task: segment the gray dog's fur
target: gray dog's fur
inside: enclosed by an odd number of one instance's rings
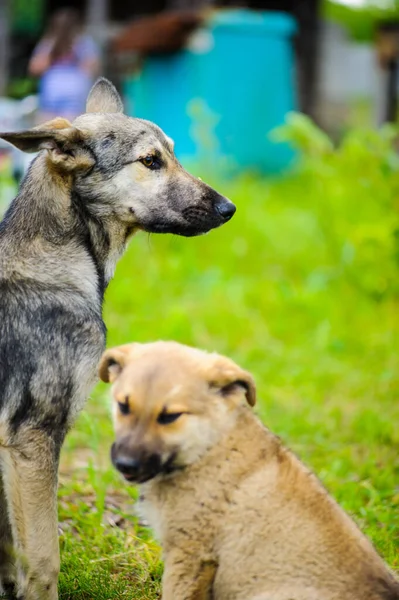
[[[60,118],[28,131],[0,136],[23,150],[33,152],[44,149],[33,162],[17,196],[0,225],[0,585],[25,600],[56,600],[59,563],[56,492],[59,453],[67,430],[95,382],[97,365],[105,344],[105,328],[102,318],[102,305],[104,292],[129,236],[139,229],[151,232],[169,232],[187,236],[203,233],[226,222],[234,212],[234,205],[205,184],[188,174],[174,158],[172,141],[156,126],[149,122],[124,116],[120,97],[110,83],[101,78],[93,88],[87,101],[87,112],[72,123]]]

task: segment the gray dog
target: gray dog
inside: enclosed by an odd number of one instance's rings
[[[3,590],[28,600],[56,600],[59,568],[56,489],[59,454],[66,433],[96,380],[97,366],[105,344],[105,327],[101,316],[104,292],[130,236],[137,230],[192,236],[201,234],[228,221],[235,212],[235,205],[184,170],[174,157],[172,141],[153,123],[124,116],[122,102],[114,87],[106,79],[100,79],[92,89],[87,102],[87,112],[72,123],[60,118],[28,131],[0,135],[4,139],[28,153],[44,149],[33,162],[17,196],[0,224],[0,580]]]

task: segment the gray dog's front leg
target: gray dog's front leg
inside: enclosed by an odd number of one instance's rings
[[[11,529],[3,483],[3,477],[1,469],[1,461],[0,464],[0,595],[4,594],[9,597],[12,597],[14,589],[15,579],[15,568],[13,556],[13,547]]]
[[[57,478],[58,454],[51,439],[41,430],[24,429],[19,431],[8,448],[4,451],[3,472],[4,488],[7,501],[12,531],[17,568],[17,595],[25,600],[58,600],[57,589],[60,559],[59,554],[57,509]]]

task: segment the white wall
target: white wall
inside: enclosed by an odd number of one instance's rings
[[[344,113],[349,103],[359,98],[369,99],[373,107],[371,120],[375,120],[376,112],[376,107],[379,103],[379,94],[381,90],[380,74],[375,53],[375,48],[370,44],[361,44],[350,40],[343,28],[333,23],[325,22],[322,27],[319,72],[319,107],[318,112],[322,121],[326,117],[325,112],[338,111]]]

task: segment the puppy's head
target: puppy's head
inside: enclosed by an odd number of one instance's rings
[[[172,342],[156,342],[148,344],[132,344],[111,349],[105,352],[100,363],[100,377],[104,381],[113,383],[113,414],[116,437],[111,453],[113,463],[127,480],[142,483],[162,474],[168,474],[186,467],[200,459],[213,446],[219,442],[235,422],[238,412],[237,408],[244,403],[255,404],[255,386],[252,377],[230,360],[219,355],[207,353]]]
[[[174,154],[172,140],[165,135],[161,129],[151,122],[125,116],[121,99],[113,85],[105,79],[100,79],[91,90],[87,102],[86,113],[71,123],[64,119],[59,118],[28,131],[0,134],[2,138],[26,152],[36,152],[42,149],[47,149],[49,167],[61,175],[67,176],[75,193],[97,217],[114,217],[130,231],[138,229],[156,233],[171,233],[187,236],[192,236],[204,233],[228,221],[235,212],[235,205],[201,181],[187,173],[178,162]]]

